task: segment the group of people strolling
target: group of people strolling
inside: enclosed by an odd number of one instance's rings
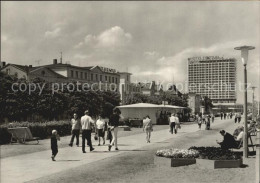
[[[196,120],[198,124],[200,130],[201,128],[201,126],[204,122],[205,126],[206,131],[207,130],[211,129],[210,128],[211,121],[213,123],[215,118],[214,114],[207,114],[209,115],[203,114],[197,114],[196,116]]]
[[[173,134],[173,130],[176,135],[177,133],[177,129],[180,128],[180,124],[179,119],[177,115],[178,114],[174,114],[173,112],[169,118],[170,133]]]
[[[117,144],[117,137],[120,114],[121,113],[119,109],[115,108],[113,111],[113,113],[109,118],[109,120],[104,118],[103,116],[99,116],[99,117],[95,124],[95,122],[89,114],[89,112],[87,109],[84,113],[84,117],[83,115],[80,119],[76,113],[74,113],[72,120],[71,118],[72,129],[71,134],[72,134],[69,146],[73,146],[74,139],[76,138],[76,144],[79,148],[79,139],[80,131],[82,131],[82,152],[86,154],[86,151],[85,146],[86,148],[85,140],[87,140],[87,144],[92,152],[94,150],[91,139],[91,134],[93,129],[95,129],[96,135],[98,136],[99,144],[98,144],[100,147],[100,143],[101,137],[103,140],[103,145],[105,145],[105,131],[109,132],[108,133],[109,138],[110,142],[108,146],[108,150],[110,151],[112,146],[114,145],[115,146],[115,150],[119,150]],[[58,149],[57,140],[59,140],[59,136],[56,130],[54,130],[53,129],[51,138],[52,160],[55,161],[55,157],[58,153]]]

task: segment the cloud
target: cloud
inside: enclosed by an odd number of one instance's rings
[[[158,57],[159,55],[159,53],[155,51],[146,51],[145,53],[144,51],[144,55],[146,59],[153,59]]]
[[[98,39],[98,43],[97,46],[100,47],[119,47],[127,45],[132,39],[132,35],[130,33],[126,33],[121,27],[117,26],[111,28],[107,30],[106,30],[98,36],[97,41]]]
[[[85,46],[89,46],[95,48],[105,48],[112,49],[126,46],[127,45],[131,42],[132,38],[132,35],[129,33],[125,32],[122,28],[118,26],[115,26],[111,28],[104,31],[100,34],[96,36],[90,34],[85,37],[83,41],[74,46],[74,48],[81,48]]]
[[[54,38],[60,36],[61,30],[59,27],[51,31],[46,31],[45,34],[45,38]]]

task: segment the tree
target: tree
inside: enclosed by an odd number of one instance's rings
[[[126,104],[131,104],[140,103],[144,103],[148,102],[148,96],[140,93],[135,93],[133,94],[126,99]]]
[[[212,101],[209,97],[206,96],[205,95],[201,101],[201,105],[204,106],[205,110],[205,113],[208,113],[209,111],[213,106]]]

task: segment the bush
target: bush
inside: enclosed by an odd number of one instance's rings
[[[70,135],[71,133],[71,125],[70,121],[52,121],[48,122],[41,122],[43,123],[37,122],[18,122],[10,123],[5,125],[1,125],[0,128],[0,144],[3,144],[10,143],[11,135],[12,134],[8,133],[7,128],[24,127],[28,127],[34,137],[38,137],[41,139],[45,139],[51,136],[51,132],[53,129],[57,130],[58,134],[61,136]]]

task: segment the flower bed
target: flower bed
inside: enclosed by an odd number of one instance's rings
[[[157,156],[169,158],[178,159],[184,158],[191,159],[193,158],[194,159],[198,157],[199,157],[199,152],[197,150],[189,149],[191,150],[183,149],[178,149],[170,148],[172,149],[168,149],[158,150],[156,153]]]
[[[46,122],[42,123],[38,122],[16,122],[0,126],[0,144],[3,144],[10,143],[11,136],[12,135],[8,133],[7,128],[24,127],[28,127],[30,130],[33,136],[42,138],[43,139],[50,137],[51,133],[52,130],[55,129],[57,130],[60,136],[70,135],[71,133],[71,125],[70,121],[49,121],[51,122]]]
[[[219,147],[198,147],[192,146],[194,147],[190,147],[189,150],[195,150],[199,152],[199,158],[201,159],[218,160],[236,160],[241,159],[241,155],[237,154],[239,153],[232,152],[229,150],[224,150]]]
[[[191,147],[190,150],[197,150],[199,153],[199,157],[196,161],[196,162],[199,166],[200,167],[208,169],[225,168],[237,168],[241,166],[242,165],[242,161],[241,154],[236,153],[229,150],[224,150],[219,147]]]
[[[199,167],[207,169],[211,169],[224,168],[237,168],[241,167],[242,163],[243,163],[242,159],[232,160],[217,160],[201,159],[197,159],[196,162],[199,166]]]
[[[242,164],[241,154],[236,153],[229,150],[224,150],[218,147],[192,147],[188,149],[173,149],[175,148],[168,149],[158,150],[154,159],[154,163],[160,166],[164,165],[165,166],[170,167],[168,166],[174,167],[194,164],[196,163],[200,165],[202,167],[211,169],[220,168],[236,168],[241,166]],[[171,161],[168,160],[170,159]]]
[[[189,165],[197,163],[195,158],[199,156],[198,151],[194,150],[180,149],[175,149],[171,148],[173,149],[167,149],[159,150],[156,152],[156,156],[154,158],[154,162],[155,164],[160,166],[175,167]],[[168,160],[170,159],[171,161]]]

